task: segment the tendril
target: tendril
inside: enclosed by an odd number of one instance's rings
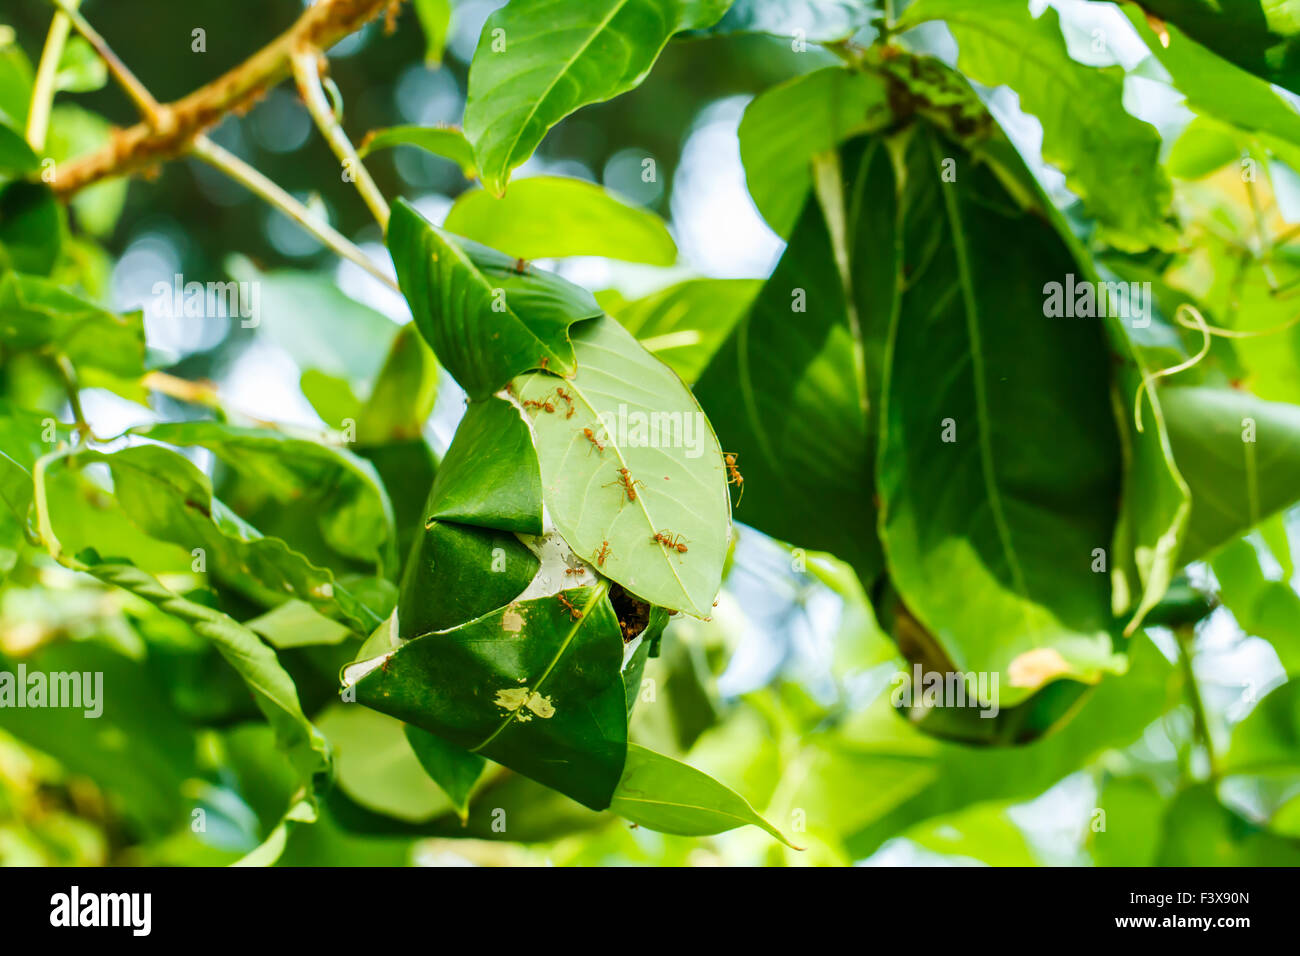
[[[1212,337],[1235,339],[1246,339],[1274,335],[1300,324],[1300,313],[1271,328],[1259,330],[1242,330],[1226,329],[1208,324],[1199,310],[1188,303],[1182,303],[1175,312],[1175,322],[1182,327],[1198,331],[1202,334],[1202,344],[1196,355],[1173,366],[1144,374],[1135,394],[1134,414],[1137,431],[1143,434],[1144,428],[1142,409],[1142,399],[1144,394],[1153,390],[1155,381],[1189,369],[1200,363],[1210,351]]]

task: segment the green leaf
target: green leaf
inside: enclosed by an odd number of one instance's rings
[[[1271,580],[1265,576],[1258,554],[1248,539],[1238,539],[1220,548],[1212,558],[1211,565],[1220,587],[1220,598],[1246,633],[1268,640],[1273,646],[1285,671],[1290,675],[1300,675],[1300,596],[1290,584],[1289,579]]]
[[[302,711],[294,682],[278,661],[274,652],[251,631],[223,613],[180,597],[163,587],[156,579],[134,567],[99,560],[98,556],[82,554],[78,560],[88,562],[85,570],[101,580],[134,593],[164,611],[188,623],[194,631],[211,642],[247,685],[257,705],[274,729],[279,744],[304,780],[330,769],[329,744]]]
[[[419,328],[440,361],[474,401],[486,397],[504,386],[514,376],[530,368],[546,367],[561,374],[572,373],[574,358],[567,331],[574,322],[601,314],[590,294],[553,275],[529,267],[519,270],[514,259],[471,242],[455,242],[420,216],[413,208],[401,200],[394,205],[387,235],[401,287]]]
[[[87,40],[79,36],[72,36],[67,41],[60,56],[54,80],[55,90],[61,92],[92,92],[100,89],[106,85],[108,78],[107,66]]]
[[[398,442],[419,437],[436,401],[438,381],[438,367],[433,355],[412,324],[402,328],[393,340],[388,356],[378,374],[374,387],[356,414],[356,437],[359,444],[366,445]]]
[[[40,160],[18,132],[0,124],[0,183],[21,177],[40,168]]]
[[[1135,866],[1148,867],[1154,864],[1159,845],[1160,826],[1167,802],[1151,782],[1140,777],[1109,777],[1100,788],[1097,810],[1093,811],[1090,835],[1090,847],[1097,866]]]
[[[302,373],[299,384],[301,390],[320,418],[333,429],[342,430],[349,419],[355,424],[361,408],[361,402],[352,391],[351,386],[347,379],[327,374],[316,369],[309,369]]]
[[[757,279],[689,279],[632,301],[602,302],[608,313],[637,338],[643,347],[674,371],[688,384],[694,383],[735,326],[748,311],[763,283]]]
[[[78,370],[96,369],[122,379],[138,379],[144,372],[145,342],[142,315],[138,312],[123,314],[113,313],[62,290],[52,281],[11,272],[0,276],[0,344],[6,352],[35,351],[51,356],[65,355]]]
[[[472,190],[461,194],[448,214],[443,227],[448,231],[524,259],[594,256],[665,266],[674,264],[678,250],[661,218],[653,212],[627,203],[597,184],[569,178],[553,176],[535,176],[515,182],[507,195],[498,199],[485,190]]]
[[[401,821],[417,823],[430,820],[447,813],[451,808],[449,800],[429,778],[410,746],[401,723],[374,710],[347,703],[333,703],[318,717],[318,727],[329,740],[334,757],[336,785],[361,806]]]
[[[262,615],[244,622],[247,627],[264,638],[273,646],[280,649],[316,645],[329,645],[338,644],[355,635],[346,626],[322,614],[305,601],[291,599],[279,604]],[[374,620],[375,616],[367,617],[367,621]]]
[[[1265,774],[1270,773],[1293,774],[1300,772],[1300,679],[1293,678],[1265,695],[1245,719],[1233,729],[1230,745],[1221,769],[1225,773]]]
[[[0,124],[8,125],[13,130],[25,129],[29,105],[32,97],[33,75],[32,66],[19,43],[11,43],[0,48]]]
[[[456,628],[432,633],[404,642],[385,656],[355,663],[344,670],[343,685],[355,688],[356,701],[421,728],[473,753],[478,753],[560,791],[595,810],[607,807],[623,767],[627,727],[624,684],[620,673],[624,646],[615,615],[603,588],[570,590],[562,593],[580,615],[576,620],[555,596],[517,602]]]
[[[457,626],[503,606],[520,595],[532,580],[539,566],[539,560],[513,533],[438,520],[430,516],[422,525],[418,540],[409,562],[399,602],[400,635],[405,638]]]
[[[560,0],[554,2],[514,0],[488,17],[470,67],[464,129],[473,146],[485,187],[494,194],[503,195],[510,172],[529,158],[552,125],[581,107],[608,100],[639,85],[671,36],[679,31],[704,28],[719,20],[731,0]]]
[[[1247,531],[1265,518],[1300,499],[1300,409],[1288,403],[1267,402],[1234,388],[1196,387],[1161,387],[1160,398],[1168,425],[1170,445],[1179,468],[1192,492],[1191,518],[1179,554],[1179,563],[1186,563],[1211,553],[1215,548]]]
[[[133,430],[135,434],[174,445],[206,447],[257,490],[261,499],[283,505],[299,502],[311,503],[321,537],[334,552],[349,559],[371,564],[379,574],[396,573],[395,530],[391,503],[372,465],[346,450],[270,429],[248,428],[208,421],[157,424]]]
[[[517,378],[514,389],[531,417],[547,511],[566,544],[605,575],[649,603],[703,617],[709,614],[719,586],[730,533],[730,518],[724,465],[715,434],[691,393],[671,370],[653,358],[615,321],[606,317],[578,326],[573,336],[578,373],[566,380],[540,372]],[[660,532],[682,537],[688,550],[679,552],[654,540]],[[631,500],[620,474],[623,468],[635,483],[635,500]]]
[[[853,135],[880,130],[893,121],[886,83],[879,75],[829,67],[789,80],[760,94],[747,106],[739,127],[740,150],[750,196],[770,227],[782,237],[789,238],[812,186],[811,160],[814,155],[835,148]]]
[[[360,155],[364,157],[376,150],[406,145],[418,147],[436,155],[455,162],[466,179],[473,180],[478,176],[472,147],[459,128],[451,127],[424,127],[408,125],[387,128],[375,131],[367,136],[360,149]]]
[[[156,662],[135,660],[113,651],[96,640],[50,642],[19,661],[0,656],[0,684],[17,681],[21,663],[28,674],[83,674],[83,708],[55,707],[19,710],[10,698],[0,710],[0,728],[58,760],[70,772],[87,777],[108,793],[113,808],[147,833],[160,836],[184,821],[188,809],[182,793],[184,782],[197,774],[195,733],[173,706],[166,688],[147,664]],[[85,694],[95,692],[92,677],[98,685],[96,707],[91,707]],[[28,687],[17,684],[17,693],[25,695]]]
[[[1168,46],[1157,36],[1140,10],[1127,8],[1125,13],[1155,58],[1168,72],[1174,84],[1187,98],[1187,106],[1199,114],[1216,118],[1246,131],[1270,134],[1294,144],[1300,144],[1300,113],[1266,82],[1225,60],[1188,37],[1175,27],[1166,25]]]
[[[1143,0],[1139,4],[1149,13],[1176,26],[1189,37],[1229,61],[1265,80],[1300,93],[1300,20],[1296,16],[1290,0]],[[1171,49],[1179,37],[1171,30]]]
[[[1163,822],[1160,848],[1155,864],[1160,867],[1207,866],[1225,867],[1244,866],[1281,866],[1294,867],[1300,865],[1300,850],[1295,841],[1274,835],[1220,803],[1211,784],[1194,784],[1184,789],[1169,803]]]
[[[897,715],[886,694],[850,719],[840,735],[843,745],[887,770],[879,771],[882,779],[914,777],[910,786],[899,788],[864,814],[851,814],[845,828],[847,848],[855,860],[873,853],[884,841],[917,822],[981,802],[1033,799],[1064,777],[1084,767],[1109,749],[1125,748],[1142,738],[1150,724],[1183,700],[1176,670],[1147,637],[1138,633],[1129,644],[1129,668],[1125,674],[1109,678],[1089,690],[1072,719],[1056,731],[1024,746],[991,749],[946,743],[929,738]],[[828,784],[814,775],[791,799],[791,805],[809,807],[809,820],[814,820],[811,802]],[[881,763],[888,756],[893,765]]]
[[[783,844],[799,850],[775,827],[757,813],[744,798],[706,774],[685,764],[635,744],[629,744],[626,766],[610,805],[612,811],[648,829],[687,836],[704,836],[724,832],[743,825],[754,825],[766,831]]]
[[[384,361],[399,326],[380,313],[345,295],[331,275],[285,270],[262,272],[246,260],[236,258],[228,264],[232,278],[249,284],[258,296],[259,321],[256,335],[287,351],[302,371],[313,369],[349,381],[354,387],[369,382]]]
[[[415,0],[414,7],[426,39],[425,63],[431,65],[437,65],[441,63],[452,14],[451,0]]]
[[[1124,665],[1111,648],[1109,580],[1092,568],[1098,549],[1106,550],[1116,525],[1121,468],[1120,447],[1109,402],[1110,360],[1099,325],[1044,315],[1044,288],[1077,268],[1067,249],[1041,220],[988,202],[1001,189],[992,174],[958,160],[956,182],[944,182],[942,168],[953,148],[918,130],[909,156],[908,185],[913,187],[905,254],[917,262],[891,329],[882,402],[878,486],[881,502],[880,528],[892,579],[906,606],[935,638],[960,672],[999,672],[1001,706],[1012,706],[1044,683],[1062,676],[1092,682]],[[1065,426],[1072,437],[1067,447],[1054,439]]]
[[[1122,68],[1092,68],[1071,60],[1061,33],[1057,11],[1049,7],[1035,20],[1021,0],[984,0],[976,6],[964,0],[918,0],[900,18],[899,29],[904,30],[929,20],[942,19],[953,33],[960,49],[958,68],[969,77],[988,86],[1008,85],[1019,95],[1021,108],[1038,118],[1043,126],[1043,157],[1065,173],[1067,186],[1078,195],[1098,221],[1098,237],[1120,249],[1137,251],[1151,246],[1166,247],[1175,240],[1175,232],[1166,222],[1172,189],[1159,164],[1160,138],[1154,127],[1124,112]]]
[[[403,728],[411,749],[430,778],[440,787],[450,800],[462,822],[467,820],[470,794],[483,772],[487,760],[479,755],[471,753],[417,727],[407,724]]]
[[[728,452],[737,454],[746,492],[736,505],[737,517],[767,534],[803,547],[831,552],[852,565],[864,582],[870,582],[880,570],[881,554],[876,536],[872,486],[871,418],[879,388],[879,352],[895,297],[895,198],[889,157],[882,143],[876,142],[847,154],[842,164],[848,181],[840,195],[868,197],[847,208],[843,200],[831,199],[829,215],[814,197],[809,197],[784,253],[747,316],[741,320],[700,377],[694,391]],[[846,259],[853,290],[848,295],[837,262]],[[838,244],[846,254],[837,258],[832,222],[843,239]]]
[[[49,275],[58,259],[66,228],[63,215],[49,187],[42,183],[16,181],[0,185],[0,271],[11,269],[36,275]]]
[[[180,454],[158,445],[141,445],[106,454],[91,450],[76,450],[66,456],[75,467],[95,462],[107,463],[114,476],[114,493],[129,516],[149,536],[176,544],[187,550],[201,549],[204,568],[218,580],[266,606],[275,607],[292,595],[319,612],[344,620],[361,634],[368,634],[382,619],[342,587],[329,570],[317,567],[278,538],[268,538],[239,518],[214,496],[207,476]]]
[[[541,480],[528,428],[515,407],[502,399],[490,398],[470,405],[442,464],[430,493],[426,517],[506,531],[539,534],[543,532]]]

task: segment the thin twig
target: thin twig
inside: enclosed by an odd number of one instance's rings
[[[382,229],[386,232],[390,212],[387,202],[369,174],[338,120],[322,88],[319,69],[320,55],[318,51],[305,47],[293,53],[291,60],[295,81],[302,99],[318,128],[352,179],[358,191]]]
[[[27,120],[26,137],[31,148],[38,153],[44,149],[55,91],[55,85],[59,63],[70,31],[71,22],[64,12],[57,10],[53,16],[36,74]],[[70,0],[74,4],[79,4],[80,0]]]
[[[400,287],[354,244],[312,213],[307,207],[259,171],[205,137],[201,136],[194,140],[192,150],[195,155],[232,178],[300,224],[336,253],[354,263],[395,291],[400,292]]]
[[[160,105],[122,60],[114,53],[103,38],[79,12],[76,4],[70,0],[51,0],[94,49],[114,77],[152,127],[156,129],[164,125],[160,112]]]
[[[63,199],[103,179],[132,173],[186,153],[194,139],[219,122],[226,114],[247,109],[271,87],[289,75],[291,54],[304,46],[326,49],[363,26],[391,4],[391,0],[318,0],[285,32],[234,69],[179,100],[159,107],[160,120],[157,126],[147,121],[116,131],[104,147],[61,164],[53,188]]]

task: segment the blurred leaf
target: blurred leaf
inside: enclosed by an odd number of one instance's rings
[[[1272,644],[1286,673],[1300,676],[1300,597],[1287,580],[1270,580],[1265,575],[1258,555],[1249,541],[1239,539],[1222,547],[1210,562],[1220,586],[1221,599],[1244,632],[1268,641]]]
[[[950,856],[974,859],[991,866],[1034,866],[1039,862],[1030,848],[1023,833],[1007,815],[1005,807],[997,804],[983,804],[919,824],[902,835],[928,850]]]
[[[273,607],[293,595],[311,608],[345,620],[361,634],[369,633],[382,619],[342,587],[329,570],[316,567],[280,539],[264,537],[212,495],[210,480],[181,454],[157,445],[141,445],[106,454],[91,450],[69,452],[68,461],[77,466],[102,461],[112,470],[115,495],[136,524],[150,536],[201,552],[204,568],[225,585],[233,587],[265,606]]]
[[[583,106],[608,100],[640,84],[672,35],[683,30],[704,28],[719,20],[731,0],[564,0],[548,4],[513,2],[491,14],[485,25],[471,63],[464,129],[474,149],[485,187],[495,195],[503,195],[511,171],[527,160],[554,124]]]
[[[1021,0],[984,0],[975,7],[964,0],[918,0],[900,17],[900,31],[930,20],[943,19],[961,48],[957,67],[970,78],[989,86],[1008,85],[1019,94],[1021,108],[1043,123],[1043,157],[1064,171],[1066,182],[1099,221],[1099,238],[1119,248],[1137,251],[1151,246],[1167,247],[1177,234],[1166,222],[1172,189],[1159,164],[1160,136],[1152,126],[1124,112],[1122,68],[1090,68],[1071,59],[1061,33],[1057,11],[1049,7],[1035,19]]]
[[[40,168],[40,161],[20,133],[6,126],[0,125],[0,183],[23,177]]]
[[[1159,390],[1174,458],[1192,493],[1191,517],[1178,557],[1181,564],[1205,556],[1224,543],[1246,532],[1265,518],[1300,499],[1300,409],[1288,403],[1268,402],[1236,389],[1207,387],[1166,387]]]
[[[448,797],[462,821],[467,820],[470,794],[483,772],[486,762],[482,756],[471,753],[417,727],[407,724],[403,729],[411,749],[428,775]]]
[[[515,391],[532,419],[544,501],[551,519],[569,547],[605,575],[649,603],[706,617],[718,592],[730,534],[730,513],[722,455],[714,434],[691,393],[672,371],[650,355],[614,320],[604,317],[578,326],[572,337],[578,372],[567,380],[536,372],[515,380]],[[688,550],[680,551],[656,541],[660,532],[682,537]],[[639,484],[631,491],[624,486],[624,473]],[[597,557],[607,544],[607,557]]]
[[[1197,117],[1192,121],[1175,142],[1166,163],[1169,174],[1176,178],[1196,180],[1207,177],[1229,163],[1237,162],[1241,157],[1241,150],[1234,135],[1229,128],[1215,121]]]
[[[878,131],[893,122],[886,84],[878,74],[857,72],[839,67],[829,67],[791,79],[762,93],[749,103],[739,126],[740,149],[749,193],[768,224],[779,236],[789,239],[812,186],[812,156],[834,148],[855,134]],[[734,6],[719,26],[723,25],[739,11]],[[768,6],[750,4],[763,12]]]
[[[549,273],[527,267],[520,272],[511,258],[468,241],[458,242],[447,237],[402,200],[395,204],[387,235],[401,285],[421,333],[431,345],[439,361],[474,400],[481,399],[503,387],[514,375],[533,367],[548,367],[563,375],[573,370],[573,351],[568,339],[568,327],[579,320],[601,314],[591,294]]]
[[[344,294],[330,275],[282,270],[262,272],[246,260],[236,258],[229,264],[229,271],[236,281],[255,283],[256,294],[260,297],[257,335],[285,350],[302,370],[312,369],[347,380],[355,386],[368,381],[382,364],[399,326],[380,313]]]
[[[32,66],[19,43],[11,43],[0,48],[0,123],[20,132],[25,126],[32,94],[33,78]]]
[[[55,283],[41,278],[11,272],[0,276],[0,343],[6,351],[37,351],[50,356],[63,355],[78,369],[98,369],[123,379],[136,379],[144,373],[145,342],[142,315],[138,312],[119,315],[101,308],[60,289]]]
[[[347,379],[327,374],[316,369],[308,369],[301,374],[300,388],[318,416],[331,428],[342,430],[349,419],[355,424],[362,404],[353,392]]]
[[[1162,867],[1197,866],[1300,866],[1300,841],[1276,836],[1219,803],[1210,784],[1195,784],[1181,791],[1168,806],[1164,819],[1156,865]]]
[[[1220,56],[1270,82],[1300,93],[1300,25],[1286,0],[1237,0],[1227,3],[1210,0],[1140,0],[1140,5],[1149,13],[1177,27],[1189,37]],[[1178,40],[1187,41],[1174,31],[1170,31],[1170,48]]]
[[[635,744],[629,744],[627,762],[610,806],[612,811],[635,823],[656,831],[692,836],[709,835],[727,831],[746,824],[760,827],[781,842],[796,849],[781,832],[756,813],[745,799],[706,774],[687,765]]]
[[[329,744],[302,712],[295,685],[272,651],[254,633],[225,614],[182,598],[165,588],[153,577],[133,567],[102,560],[83,552],[79,559],[88,562],[87,571],[104,582],[123,588],[188,623],[194,631],[211,642],[243,679],[263,714],[274,729],[279,745],[304,780],[330,769]]]
[[[444,47],[449,30],[452,8],[451,0],[415,0],[414,7],[426,40],[425,63],[432,65],[440,64],[443,57]]]
[[[273,646],[281,649],[308,645],[337,644],[352,636],[352,632],[345,626],[336,621],[324,616],[309,604],[301,600],[291,599],[276,606],[267,612],[245,622],[247,627],[264,638]]]
[[[108,793],[117,811],[150,834],[159,835],[184,822],[188,809],[181,785],[197,772],[194,734],[144,664],[113,651],[96,640],[46,646],[28,658],[1,659],[4,676],[16,682],[20,664],[28,675],[71,674],[83,682],[82,708],[52,707],[19,710],[10,699],[0,710],[0,727],[55,758],[71,773],[87,776]],[[23,685],[16,692],[25,696],[29,690]],[[93,708],[87,693],[96,696]]]
[[[663,266],[672,265],[677,258],[677,249],[661,217],[643,207],[631,205],[597,184],[559,176],[535,176],[516,181],[504,197],[496,198],[486,190],[470,190],[460,194],[444,222],[445,230],[524,259],[596,256]]]
[[[47,155],[59,164],[77,156],[91,152],[108,142],[113,128],[110,123],[97,115],[70,104],[59,104],[52,110],[46,148]],[[90,235],[104,239],[112,234],[125,203],[128,181],[122,178],[109,180],[80,191],[70,201],[79,225]]]
[[[71,36],[67,41],[60,56],[54,80],[55,91],[77,93],[97,91],[107,84],[108,72],[106,65],[87,40],[79,36]]]
[[[360,155],[364,157],[377,150],[405,145],[414,146],[456,163],[467,180],[475,180],[478,175],[474,162],[473,149],[459,128],[447,127],[425,127],[409,125],[392,127],[375,131],[367,136],[360,149]]]
[[[356,414],[356,439],[362,445],[382,444],[418,438],[436,400],[438,383],[438,366],[431,351],[421,338],[412,323],[402,327],[392,342],[389,353],[375,381],[374,388]]]
[[[1140,9],[1124,8],[1128,18],[1153,55],[1168,72],[1178,90],[1187,97],[1187,107],[1204,116],[1211,116],[1247,131],[1273,134],[1291,143],[1300,144],[1300,113],[1266,82],[1212,52],[1214,46],[1192,41],[1172,23],[1163,24],[1167,34],[1164,42],[1157,36]],[[1300,44],[1295,52],[1300,58]]]
[[[636,337],[646,349],[675,372],[688,384],[694,383],[735,326],[749,309],[763,284],[760,280],[703,278],[686,280],[639,299],[614,303],[602,302],[608,313]]]
[[[1108,777],[1100,788],[1097,807],[1091,821],[1090,844],[1095,863],[1099,866],[1153,866],[1159,848],[1161,819],[1165,815],[1167,802],[1150,782],[1138,777]]]
[[[1292,678],[1263,697],[1247,717],[1233,729],[1230,746],[1221,769],[1226,773],[1300,773],[1300,679]]]
[[[63,217],[50,189],[43,183],[16,181],[0,186],[0,272],[10,269],[35,275],[48,275],[57,261],[66,229]]]
[[[401,723],[366,707],[335,703],[318,717],[318,727],[329,740],[335,759],[336,783],[349,797],[368,809],[408,822],[426,821],[449,811],[453,804],[427,775],[408,742]]]
[[[391,503],[372,465],[346,450],[269,429],[247,428],[209,421],[150,425],[134,430],[137,435],[178,446],[203,446],[258,488],[259,493],[279,503],[310,500],[316,507],[315,520],[324,539],[336,553],[374,565],[379,574],[395,574],[397,565],[394,522]]]

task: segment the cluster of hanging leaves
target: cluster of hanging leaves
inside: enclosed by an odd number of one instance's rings
[[[1175,713],[1183,681],[1143,627],[1188,628],[1211,609],[1184,570],[1205,561],[1242,628],[1272,643],[1287,675],[1214,756],[1214,778],[1260,782],[1264,811],[1248,821],[1209,784],[1180,779],[1173,799],[1144,775],[1099,770],[1099,807],[1148,825],[1096,834],[1089,849],[1105,863],[1202,863],[1207,832],[1220,864],[1296,862],[1300,606],[1282,513],[1300,499],[1300,339],[1284,297],[1300,260],[1232,206],[1244,185],[1289,183],[1300,169],[1300,115],[1274,87],[1300,92],[1295,21],[1185,0],[1126,3],[1123,15],[1148,48],[1145,76],[1181,92],[1196,118],[1169,150],[1156,128],[1124,110],[1125,71],[1073,57],[1054,8],[1035,16],[1022,0],[915,0],[893,21],[871,0],[512,0],[488,17],[471,64],[463,128],[392,127],[366,137],[363,155],[412,146],[446,159],[471,181],[439,227],[397,199],[385,237],[413,323],[400,329],[315,276],[232,263],[234,278],[260,283],[265,337],[299,362],[302,391],[332,433],[305,433],[229,412],[203,383],[181,383],[185,405],[159,403],[161,357],[147,350],[143,315],[108,310],[104,237],[120,215],[125,184],[106,182],[60,207],[41,178],[42,167],[103,142],[107,123],[59,103],[42,153],[24,140],[33,71],[16,46],[0,46],[0,559],[9,620],[17,603],[62,591],[23,656],[35,669],[101,671],[112,691],[104,722],[0,709],[0,729],[92,777],[159,861],[273,862],[298,844],[300,861],[346,848],[384,862],[392,839],[445,835],[540,841],[599,826],[605,810],[662,833],[701,837],[752,823],[787,845],[785,820],[822,820],[809,836],[814,860],[861,859],[898,834],[932,850],[1013,863],[1033,858],[1003,812]],[[689,278],[635,302],[581,288],[527,260],[592,255],[667,268],[678,254],[663,220],[593,184],[550,174],[511,178],[564,117],[637,88],[670,41],[691,50],[753,32],[839,54],[752,99],[738,128],[748,194],[786,248],[766,281]],[[744,467],[741,521],[780,543],[829,556],[814,573],[889,636],[852,663],[991,675],[997,713],[876,701],[847,715],[785,685],[753,696],[751,722],[721,722],[696,649],[672,637],[711,617],[730,555],[736,462]],[[1048,289],[1150,282],[1147,315],[1047,315]],[[175,419],[97,437],[80,420],[78,393],[90,387],[172,411]],[[671,726],[658,732],[689,764],[628,737],[647,666],[669,675]],[[442,456],[424,435],[444,371],[466,394],[466,409]],[[59,90],[94,90],[106,80],[93,50],[73,42],[59,67]],[[1042,126],[1041,161],[989,105],[1004,85]],[[431,62],[441,58],[451,5],[417,0]],[[196,806],[216,825],[208,840],[176,834]],[[928,53],[938,23],[955,43],[955,59]]]

